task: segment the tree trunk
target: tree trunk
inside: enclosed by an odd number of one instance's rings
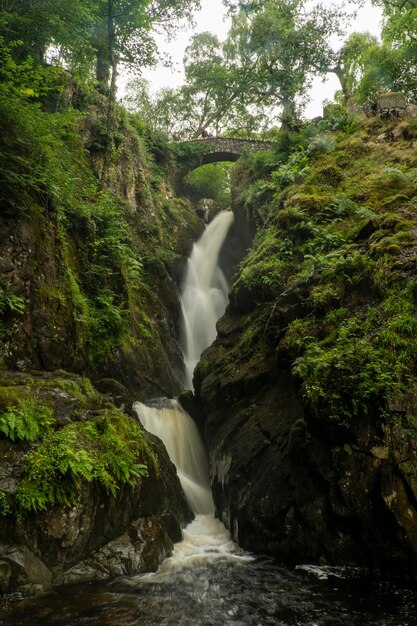
[[[111,71],[110,93],[109,104],[109,114],[113,112],[116,99],[117,85],[116,86],[117,74],[117,60],[115,50],[115,32],[114,23],[113,4],[113,0],[108,0],[108,19],[107,23],[108,35],[108,55],[110,63]]]
[[[340,83],[343,95],[343,103],[346,104],[349,99],[352,95],[351,91],[350,91],[343,68],[339,65],[332,70],[331,70],[337,77]]]
[[[96,67],[96,77],[97,81],[108,87],[110,78],[110,66],[108,54],[108,50],[100,48],[97,50]]]
[[[107,9],[107,29],[108,47],[107,56],[111,70],[107,117],[107,144],[104,156],[101,178],[101,183],[103,187],[108,181],[109,174],[112,164],[114,149],[114,133],[116,124],[115,113],[115,109],[117,89],[117,59],[115,49],[115,39],[114,16],[113,10],[114,0],[108,0]]]
[[[287,130],[291,131],[295,129],[296,124],[296,118],[295,105],[293,100],[288,98],[284,98],[282,102],[283,110],[281,116],[281,126],[280,131]]]
[[[106,87],[108,87],[110,78],[110,69],[111,63],[109,53],[107,18],[102,18],[98,21],[93,30],[91,38],[91,44],[96,52],[96,77],[97,81]]]

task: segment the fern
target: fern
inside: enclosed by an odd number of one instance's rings
[[[49,431],[39,446],[26,456],[26,471],[23,479],[19,482],[16,499],[21,510],[35,511],[45,509],[55,504],[67,507],[73,506],[77,500],[77,494],[83,483],[97,483],[114,497],[122,483],[133,487],[141,477],[148,477],[148,467],[142,460],[147,457],[155,464],[138,425],[118,411],[105,411],[103,415],[89,422],[72,424],[55,431]]]
[[[6,493],[2,491],[0,491],[0,516],[4,516],[8,515],[11,511],[11,507],[8,500]]]
[[[29,398],[18,400],[17,404],[10,407],[0,415],[0,430],[5,436],[13,441],[25,441],[31,444],[48,431],[53,421],[53,413],[52,409],[36,400]]]

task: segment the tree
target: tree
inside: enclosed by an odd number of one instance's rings
[[[258,58],[258,63],[265,90],[278,90],[284,110],[283,116],[291,119],[296,109],[296,101],[305,99],[313,74],[325,75],[330,72],[337,75],[343,91],[348,97],[344,48],[339,52],[335,51],[330,42],[336,37],[342,40],[350,15],[335,5],[327,6],[318,4],[311,8],[304,0],[268,0],[264,2],[258,1],[243,6],[243,11],[251,22],[251,44]]]
[[[95,5],[95,24],[92,36],[92,45],[96,52],[97,60],[97,79],[107,85],[110,77],[111,88],[115,82],[114,76],[117,72],[117,67],[120,62],[134,71],[155,63],[158,52],[154,37],[156,32],[163,32],[168,38],[172,36],[181,20],[191,20],[193,11],[200,6],[199,0],[140,0],[92,0]]]
[[[18,46],[13,47],[15,60],[24,60],[29,56],[39,63],[44,63],[47,49],[51,46],[56,46],[68,57],[84,48],[87,38],[88,27],[94,20],[93,4],[84,0],[28,0],[17,2],[13,0],[3,0],[0,18],[0,34],[8,44],[19,42]]]
[[[223,132],[227,128],[245,128],[249,131],[256,129],[266,120],[267,110],[262,103],[256,103],[251,88],[254,79],[253,68],[236,48],[239,34],[236,30],[230,33],[226,43],[221,43],[216,36],[210,33],[201,33],[192,38],[191,42],[185,53],[184,64],[186,83],[178,89],[162,89],[154,100],[143,91],[143,82],[135,81],[129,88],[129,103],[135,102],[137,108],[150,124],[169,134],[176,133],[183,137],[198,137],[206,130],[210,129],[217,133]]]
[[[382,7],[384,16],[384,25],[382,31],[382,43],[369,41],[358,57],[361,67],[359,78],[356,82],[356,98],[361,102],[369,99],[374,100],[379,93],[386,91],[399,91],[406,95],[410,101],[415,101],[417,90],[417,0],[374,0],[374,4]],[[361,1],[355,3],[361,5]]]

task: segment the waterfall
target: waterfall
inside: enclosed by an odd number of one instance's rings
[[[225,278],[218,265],[219,253],[235,216],[230,212],[221,212],[215,217],[193,248],[187,267],[181,297],[181,303],[184,325],[184,345],[183,349],[186,368],[186,378],[191,388],[194,368],[202,352],[216,337],[216,321],[224,311],[227,303],[228,291]],[[177,401],[163,398],[146,405],[140,402],[135,402],[133,407],[145,429],[162,439],[175,466],[185,494],[193,511],[198,514],[214,514],[214,507],[210,487],[207,457],[197,428],[193,420],[182,408]]]
[[[199,514],[214,514],[214,508],[208,476],[208,465],[206,453],[197,428],[193,420],[182,408],[176,400],[162,398],[149,405],[135,402],[133,407],[145,429],[159,437],[164,443],[170,458],[176,467],[183,490],[193,511]]]
[[[164,560],[157,572],[131,577],[126,583],[134,587],[138,582],[143,583],[172,582],[174,573],[177,577],[180,572],[223,561],[244,563],[252,560],[251,556],[239,548],[234,542],[222,522],[214,517],[214,506],[209,483],[207,457],[197,427],[192,419],[176,400],[161,398],[147,405],[137,401],[132,405],[145,429],[161,438],[171,459],[176,466],[179,479],[190,506],[196,514],[195,519],[184,529],[182,541],[175,545],[172,556]]]
[[[207,456],[197,428],[193,420],[182,408],[177,400],[162,398],[146,404],[135,402],[133,407],[145,429],[162,439],[172,461],[175,465],[184,493],[197,518],[184,530],[182,543],[176,545],[172,556],[163,562],[157,573],[138,577],[143,582],[164,581],[172,572],[195,565],[219,560],[246,561],[252,558],[239,549],[222,523],[214,517],[214,505],[210,488]],[[233,219],[232,212],[221,212],[208,226],[200,239],[194,246],[187,267],[181,297],[184,331],[184,342],[183,349],[186,371],[186,385],[191,388],[193,372],[203,350],[212,343],[216,335],[216,322],[226,308],[228,293],[226,280],[218,265],[219,254]]]
[[[185,384],[186,388],[192,389],[193,371],[199,360],[202,352],[216,339],[216,322],[224,312],[228,301],[228,286],[224,276],[218,264],[218,259],[221,248],[234,218],[233,212],[220,212],[207,227],[199,241],[195,243],[187,265],[181,296],[181,307],[183,318],[183,349],[185,369]]]

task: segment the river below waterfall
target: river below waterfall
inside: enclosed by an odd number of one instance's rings
[[[111,584],[84,584],[57,588],[54,592],[23,602],[11,612],[10,603],[4,618],[0,608],[0,625],[6,626],[218,626],[417,626],[416,596],[414,591],[359,570],[338,568],[308,568],[301,570],[280,567],[267,557],[249,561],[219,557],[215,560],[194,560],[189,565],[173,570],[167,576],[144,580],[138,577],[117,580]]]

